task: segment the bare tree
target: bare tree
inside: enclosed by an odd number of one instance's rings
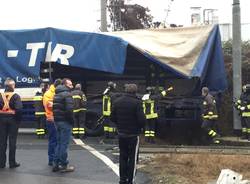
[[[116,31],[122,30],[139,29],[148,28],[152,26],[152,19],[153,17],[149,14],[150,10],[149,9],[137,4],[131,5],[126,4],[125,5],[124,0],[109,0],[108,9],[110,13],[110,18],[113,30]]]

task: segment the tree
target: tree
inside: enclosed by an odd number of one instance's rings
[[[108,10],[110,14],[110,18],[112,26],[113,31],[123,30],[138,29],[148,28],[152,26],[152,19],[153,17],[149,14],[150,10],[149,9],[137,4],[131,5],[126,4],[125,5],[124,0],[109,0],[108,9]]]

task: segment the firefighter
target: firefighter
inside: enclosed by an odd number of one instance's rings
[[[115,129],[114,123],[111,122],[110,117],[111,113],[112,103],[116,97],[117,94],[115,93],[116,87],[116,83],[115,83],[111,81],[109,83],[108,81],[108,86],[103,93],[102,113],[103,114],[104,122],[104,134],[105,138],[114,138],[116,131],[116,127]]]
[[[5,168],[6,166],[6,152],[8,140],[9,138],[9,167],[11,168],[15,168],[21,166],[19,165],[21,164],[16,162],[16,144],[19,124],[20,124],[22,112],[22,103],[20,97],[17,93],[14,92],[15,86],[15,82],[13,79],[7,78],[4,84],[5,85],[5,89],[4,93],[0,93],[0,168]]]
[[[81,88],[82,90],[81,84],[77,84],[76,83],[75,88],[72,92],[71,91],[74,103],[74,125],[72,129],[72,133],[75,138],[84,138],[85,136],[85,128],[86,110],[86,102],[87,100],[85,95],[82,91]]]
[[[43,104],[43,96],[44,92],[42,91],[45,89],[45,85],[43,82],[40,86],[41,91],[37,91],[33,99],[34,103],[35,110],[35,114],[37,122],[37,125],[36,134],[38,138],[44,138],[45,134],[45,122],[46,124],[45,110]]]
[[[146,89],[147,93],[142,97],[143,105],[143,110],[145,114],[147,122],[146,120],[146,122],[144,131],[145,141],[150,143],[154,143],[155,135],[156,123],[158,118],[157,107],[156,101],[165,96],[166,96],[167,92],[173,90],[173,87],[171,87],[166,90],[161,91],[161,93],[159,94],[155,94],[154,92],[154,88],[152,87],[147,87]]]
[[[239,100],[235,103],[237,109],[239,110],[241,118],[242,128],[242,139],[248,139],[250,142],[250,84],[246,84],[248,85],[244,85],[242,89],[242,93]]]
[[[219,135],[216,131],[214,127],[215,127],[218,117],[216,105],[216,102],[213,96],[209,93],[209,89],[207,87],[203,87],[202,90],[203,101],[202,116],[203,121],[202,125],[202,129],[204,129],[207,134],[212,141],[216,144],[219,144],[220,142],[218,139]]]

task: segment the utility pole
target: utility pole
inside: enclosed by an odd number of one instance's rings
[[[234,99],[239,99],[241,93],[242,85],[242,74],[241,69],[242,65],[241,48],[241,21],[240,4],[240,0],[233,0],[233,41],[232,45],[233,57],[233,95]],[[237,111],[234,107],[234,114],[233,112],[234,119],[233,117],[234,122],[233,126],[235,131],[241,129],[241,125],[239,116]]]
[[[100,0],[101,12],[101,26],[100,28],[101,32],[107,32],[107,0]]]

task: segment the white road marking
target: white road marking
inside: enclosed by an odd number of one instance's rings
[[[80,139],[73,139],[76,144],[87,150],[95,156],[104,162],[107,166],[111,168],[118,177],[119,175],[119,166],[114,163],[106,156],[102,154],[92,147],[86,144]]]
[[[7,55],[7,57],[17,57],[18,53],[18,50],[8,50]]]

